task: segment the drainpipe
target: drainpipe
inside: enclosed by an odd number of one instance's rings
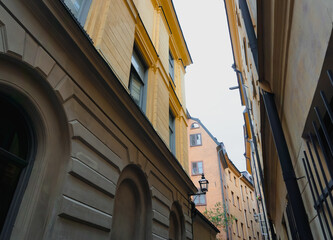
[[[250,47],[254,61],[257,72],[258,72],[258,55],[257,40],[253,25],[250,14],[248,6],[246,2],[246,0],[239,0],[239,7],[242,12],[242,14],[244,22],[247,35],[249,42]]]
[[[246,214],[245,216],[245,212],[244,209],[247,207],[244,207],[245,198],[244,198],[243,194],[242,189],[240,189],[241,195],[241,199],[243,210],[243,214],[245,219],[246,226],[245,227],[246,231],[247,239],[249,239],[248,228],[248,219]],[[240,187],[241,178],[243,177],[242,172],[241,174],[238,178],[239,185],[238,186]],[[249,208],[247,212],[248,212],[249,215]],[[255,237],[254,235],[253,237]]]
[[[217,153],[218,157],[218,161],[220,177],[220,181],[222,193],[222,194],[223,205],[224,211],[225,218],[228,211],[228,207],[226,201],[225,203],[224,191],[223,180],[222,169],[220,156],[220,152],[223,150],[221,145],[219,145],[220,148]],[[229,229],[228,222],[226,222],[226,230],[227,240],[229,240]]]
[[[254,159],[257,163],[259,170],[259,177],[261,178],[257,178],[258,180],[258,189],[261,196],[263,196],[265,191],[263,183],[261,188],[260,189],[259,180],[262,184],[263,182],[263,175],[260,161],[256,139],[254,132],[253,126],[251,120],[251,115],[249,109],[249,105],[247,96],[244,82],[243,77],[241,72],[237,69],[235,64],[234,63],[232,67],[237,74],[237,76],[240,76],[242,90],[243,90],[244,97],[246,108],[246,112],[248,113],[249,119],[250,127],[252,138],[252,144],[251,148],[254,149],[256,157]],[[265,226],[267,230],[267,231],[271,231],[269,227],[268,229],[267,218],[262,200],[261,202],[262,207],[264,214]],[[268,234],[268,239],[270,239],[269,234],[268,232]],[[255,161],[254,164],[255,166]],[[262,189],[262,194],[261,192]]]
[[[262,89],[262,94],[265,107],[275,145],[279,158],[283,176],[284,181],[286,186],[289,199],[293,212],[296,224],[296,231],[298,232],[300,239],[312,240],[313,238],[310,228],[307,215],[305,209],[299,188],[291,159],[279,117],[274,98],[274,94],[266,91]]]

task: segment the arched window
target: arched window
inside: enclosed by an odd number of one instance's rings
[[[185,227],[184,219],[180,205],[176,202],[172,205],[169,218],[169,240],[181,240],[185,239],[185,234],[184,225]]]
[[[27,179],[31,171],[31,159],[33,142],[32,134],[26,116],[23,112],[13,101],[6,97],[0,95],[0,107],[1,111],[0,124],[0,200],[0,228],[1,238],[9,235],[17,213],[20,202],[27,184]]]
[[[191,129],[195,129],[200,127],[200,125],[196,122],[194,122],[193,124],[192,122]]]
[[[115,197],[113,218],[111,234],[111,239],[123,240],[130,239],[142,240],[151,239],[151,223],[152,215],[151,198],[148,184],[144,174],[139,168],[133,165],[130,165],[125,168],[119,177],[117,189]]]

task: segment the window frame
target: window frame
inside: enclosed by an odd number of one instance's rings
[[[85,24],[86,20],[88,16],[89,11],[92,1],[93,0],[83,0],[83,2],[82,6],[77,15],[77,17],[73,12],[70,7],[70,6],[67,5],[66,0],[62,0],[64,5],[66,5],[66,6],[71,13],[75,18],[81,25],[83,27]],[[72,0],[68,0],[70,1]]]
[[[191,164],[191,174],[192,176],[201,175],[203,172],[204,174],[204,166],[203,161],[192,161]],[[200,163],[203,165],[201,166],[202,172],[194,173],[193,172],[193,168],[194,170],[193,165],[195,163],[198,164],[196,163]]]
[[[176,139],[175,122],[175,116],[171,110],[170,108],[169,113],[169,147],[171,152],[175,155],[176,153]]]
[[[34,163],[36,153],[37,149],[37,141],[36,136],[31,119],[21,106],[8,97],[0,93],[0,98],[12,105],[22,118],[22,120],[24,123],[27,136],[28,146],[28,151],[26,154],[25,161],[27,164],[22,168],[11,202],[9,206],[8,211],[3,224],[2,229],[0,232],[0,239],[9,239],[11,235],[12,231],[25,191],[28,184]]]
[[[197,206],[206,206],[207,204],[206,194],[202,194],[200,195],[196,195],[193,200],[193,201],[196,207]],[[200,200],[202,197],[204,200],[203,202],[199,201],[200,202],[196,203],[197,199]]]
[[[169,51],[169,60],[168,58],[169,64],[169,73],[170,77],[174,84],[174,79],[175,67],[175,63],[174,65],[175,61],[174,58],[170,50]]]
[[[146,109],[147,95],[147,81],[148,75],[147,73],[149,68],[137,47],[135,46],[134,46],[132,55],[131,60],[131,65],[129,81],[128,88],[130,95],[134,101],[145,114]],[[134,76],[141,84],[142,82],[142,87],[140,90],[140,97],[139,102],[138,104],[132,95],[132,93],[131,88]],[[139,65],[138,66],[139,68],[141,64],[143,75],[138,72],[139,70],[136,69],[135,65]],[[133,63],[138,62],[138,64]]]
[[[196,129],[200,128],[200,124],[198,122],[194,122],[192,123],[190,128],[192,129]],[[197,124],[197,127],[193,126],[196,124]]]
[[[201,133],[196,133],[194,134],[190,134],[190,147],[201,146],[202,146],[202,137]],[[192,144],[192,140],[191,142],[192,137],[195,137],[196,143],[197,144]],[[197,141],[198,141],[196,136],[200,136],[200,144],[197,143]]]

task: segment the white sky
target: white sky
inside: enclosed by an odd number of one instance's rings
[[[237,86],[236,74],[231,67],[233,63],[233,59],[227,22],[224,4],[224,0],[173,0],[177,15],[185,37],[194,64],[187,67],[185,78],[187,108],[192,117],[199,118],[212,134],[220,141],[224,142],[229,157],[234,163],[240,171],[246,170],[244,154],[244,147],[243,126],[244,122],[242,113],[245,108],[241,106],[240,97],[238,89],[229,91],[229,87]]]

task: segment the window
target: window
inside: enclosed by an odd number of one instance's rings
[[[144,62],[141,58],[137,51],[134,48],[132,58],[132,64],[130,76],[129,87],[130,94],[138,106],[144,111],[145,105],[146,86],[145,81],[146,83],[146,71],[147,69]]]
[[[243,223],[241,223],[242,237],[244,239],[245,239],[244,232],[244,228]]]
[[[237,236],[239,236],[238,224],[238,220],[236,218],[235,223],[235,224]]]
[[[235,205],[234,198],[234,192],[231,191],[232,198],[232,202],[234,206]]]
[[[252,201],[253,199],[252,192],[250,190],[250,195]]]
[[[173,82],[174,80],[174,60],[172,55],[170,51],[169,52],[169,74],[172,80]]]
[[[199,162],[192,162],[192,175],[198,175],[203,173],[203,162],[201,161],[197,161]]]
[[[237,195],[237,202],[239,210],[241,210],[240,205],[239,197]]]
[[[241,193],[242,199],[244,202],[244,196],[243,189],[243,185],[241,185]]]
[[[245,217],[246,226],[249,227],[247,219],[247,213],[246,209],[244,209],[244,213]]]
[[[204,194],[200,195],[196,195],[194,198],[194,201],[195,205],[199,206],[202,205],[206,205],[206,195]]]
[[[92,0],[64,0],[64,2],[74,16],[82,26],[84,26],[86,19],[88,15],[89,10]]]
[[[33,139],[29,125],[27,123],[25,115],[23,115],[21,110],[9,99],[0,96],[0,107],[1,111],[0,126],[0,186],[1,192],[0,203],[0,235],[5,239],[9,238],[22,197],[31,172],[33,162],[31,158],[33,145]]]
[[[192,122],[191,129],[195,129],[200,127],[200,125],[196,122],[194,122],[193,124]]]
[[[231,174],[230,170],[228,171],[229,179],[231,182]]]
[[[190,146],[197,146],[202,145],[201,136],[200,132],[199,134],[191,134],[190,137]]]
[[[170,109],[169,114],[169,144],[170,150],[174,155],[175,153],[175,118],[173,114]]]
[[[249,198],[247,196],[247,206],[250,213],[251,213],[249,205]]]
[[[237,186],[236,177],[234,177],[234,182],[235,186]]]
[[[252,234],[254,237],[255,238],[254,230],[253,225],[253,221],[251,219],[251,226]]]
[[[247,71],[249,71],[248,59],[247,52],[247,48],[246,39],[244,36],[243,41],[244,54],[245,62],[247,67]]]

